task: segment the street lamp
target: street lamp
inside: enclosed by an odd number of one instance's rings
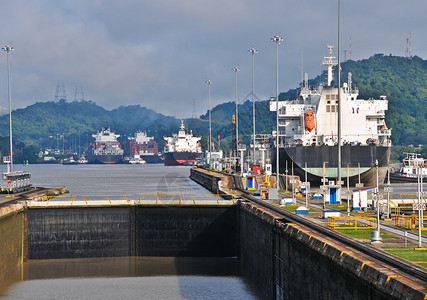
[[[240,71],[240,68],[236,66],[231,69],[235,72],[235,92],[236,110],[236,156],[238,156],[239,146],[238,128],[238,100],[237,83],[237,72]]]
[[[8,172],[12,172],[13,170],[13,156],[12,137],[12,129],[11,100],[11,96],[10,77],[10,71],[9,52],[10,52],[14,50],[14,49],[10,44],[3,47],[2,50],[7,52],[7,61],[8,81],[8,89],[9,109],[9,124],[10,128],[9,132],[10,138],[10,168],[8,164]]]
[[[210,80],[206,80],[206,82],[208,85],[208,92],[209,110],[209,148],[208,146],[209,152],[209,163],[210,165],[211,155],[211,135],[212,137],[211,130],[211,108],[210,91],[210,86],[213,82]]]
[[[255,163],[255,110],[254,91],[254,55],[258,53],[258,52],[259,51],[254,48],[251,49],[247,51],[252,55],[252,93],[253,111],[253,163]]]
[[[283,38],[279,35],[277,35],[272,38],[271,37],[271,41],[276,43],[276,185],[278,189],[279,187],[279,117],[278,96],[278,47],[283,40]]]

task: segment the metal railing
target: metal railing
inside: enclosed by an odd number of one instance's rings
[[[418,228],[418,215],[414,214],[412,215],[400,215],[396,216],[395,223],[396,226],[403,228],[410,229],[414,229]],[[420,230],[427,230],[427,226],[426,221],[427,221],[427,217],[422,217],[423,222],[423,226]]]
[[[118,195],[70,195],[48,196],[42,198],[38,196],[34,197],[30,197],[27,201],[27,205],[30,207],[42,207],[65,206],[97,206],[120,205],[231,205],[235,204],[238,197],[234,195],[222,194],[187,194],[181,193],[175,194],[159,193],[157,194]]]
[[[330,216],[328,219],[328,227],[335,230],[336,229],[373,229],[377,228],[377,220],[375,217],[355,216]]]

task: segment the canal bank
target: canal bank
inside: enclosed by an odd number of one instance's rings
[[[425,268],[406,262],[401,262],[408,265],[409,272],[401,272],[396,266],[387,264],[372,257],[370,253],[379,252],[373,247],[361,245],[357,249],[353,248],[354,243],[342,243],[337,239],[340,234],[335,232],[326,236],[310,227],[303,226],[306,222],[300,224],[289,214],[276,214],[261,204],[259,200],[255,202],[249,201],[243,201],[239,203],[240,258],[243,273],[267,295],[269,299],[333,299],[337,298],[348,299],[424,299],[427,295],[427,274]],[[237,180],[235,175],[231,175],[199,169],[193,169],[191,178],[204,177],[207,183],[210,176],[220,178],[217,185],[223,187],[219,192],[235,194],[240,188],[232,183]],[[386,257],[391,255],[381,250],[379,255]]]
[[[23,212],[9,216],[23,216],[14,219],[14,227],[22,229],[20,235],[6,229],[5,239],[19,249],[15,261],[16,274],[25,277],[25,270],[19,269],[26,255],[37,252],[40,258],[44,255],[43,250],[47,247],[51,253],[56,251],[74,258],[83,257],[122,255],[126,252],[126,257],[137,257],[142,249],[152,251],[150,255],[192,255],[221,255],[234,257],[240,261],[240,270],[250,282],[260,290],[263,298],[270,299],[279,298],[305,298],[310,299],[331,298],[376,299],[399,299],[403,297],[411,297],[415,299],[425,299],[425,282],[411,276],[401,274],[398,269],[388,267],[369,256],[307,227],[268,210],[255,202],[243,200],[236,205],[231,201],[224,207],[216,207],[218,201],[213,201],[211,205],[196,205],[180,204],[178,199],[173,206],[169,201],[162,205],[153,203],[144,205],[135,199],[130,199],[126,205],[115,205],[106,201],[101,205],[91,206],[84,203],[65,205],[52,204],[51,208],[42,206],[47,202],[41,202],[33,207],[29,206]],[[221,180],[216,182],[222,192],[235,193],[229,190],[231,180],[226,184]],[[216,245],[222,245],[222,249],[209,250]],[[4,217],[0,222],[0,227],[3,226]],[[15,222],[22,222],[21,226]]]

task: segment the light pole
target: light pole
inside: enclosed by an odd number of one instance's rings
[[[338,158],[338,165],[337,167],[338,183],[340,190],[341,188],[342,183],[341,178],[341,166],[342,162],[341,143],[342,136],[341,127],[341,98],[340,87],[341,83],[340,79],[341,75],[340,54],[340,40],[341,12],[341,0],[338,0],[338,53],[337,57],[338,61],[338,79],[337,77],[338,85],[338,117],[337,115],[338,121],[338,133],[338,148],[337,146],[338,154],[337,152]]]
[[[235,92],[236,110],[236,156],[238,156],[239,148],[239,144],[238,127],[238,100],[237,83],[238,83],[237,78],[237,72],[240,71],[240,68],[236,66],[232,69],[235,73]]]
[[[283,40],[283,38],[279,35],[277,35],[272,38],[271,37],[271,41],[276,43],[276,185],[278,189],[279,187],[279,117],[278,96],[278,47]]]
[[[13,157],[12,136],[12,118],[11,111],[12,113],[11,106],[11,96],[10,75],[10,70],[9,53],[15,49],[13,48],[10,44],[3,47],[2,50],[7,52],[7,61],[8,81],[8,89],[9,109],[9,123],[10,129],[9,127],[10,143],[10,163],[9,172],[13,172]]]
[[[255,109],[254,90],[254,55],[258,53],[258,49],[257,51],[254,47],[247,51],[252,55],[252,93],[253,111],[253,161],[253,165],[255,162]]]
[[[210,80],[206,80],[206,82],[208,85],[208,92],[209,110],[209,148],[208,146],[209,152],[209,164],[210,166],[211,156],[211,135],[212,137],[211,130],[211,108],[210,91],[210,86],[213,82]]]

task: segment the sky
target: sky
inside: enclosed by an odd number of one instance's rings
[[[270,39],[279,33],[284,40],[279,47],[279,93],[298,86],[301,81],[301,68],[312,79],[322,71],[321,60],[328,53],[327,44],[335,45],[333,54],[337,55],[337,22],[338,0],[232,0],[36,0],[0,0],[0,47],[13,43],[14,51],[9,54],[10,62],[12,110],[23,108],[36,102],[55,101],[56,96],[67,95],[67,101],[84,99],[93,101],[109,110],[125,105],[141,105],[166,115],[184,118],[205,114],[209,106],[209,92],[206,80],[211,80],[210,93],[211,106],[235,100],[235,73],[231,68],[239,66],[237,91],[239,104],[252,97],[252,55],[247,51],[254,47],[260,52],[253,57],[254,90],[257,99],[264,100],[276,94],[276,45]],[[407,39],[411,34],[411,53],[427,59],[427,0],[341,0],[341,60],[350,59],[356,60],[365,59],[377,53],[405,56]],[[8,113],[7,52],[0,53],[0,114]]]

